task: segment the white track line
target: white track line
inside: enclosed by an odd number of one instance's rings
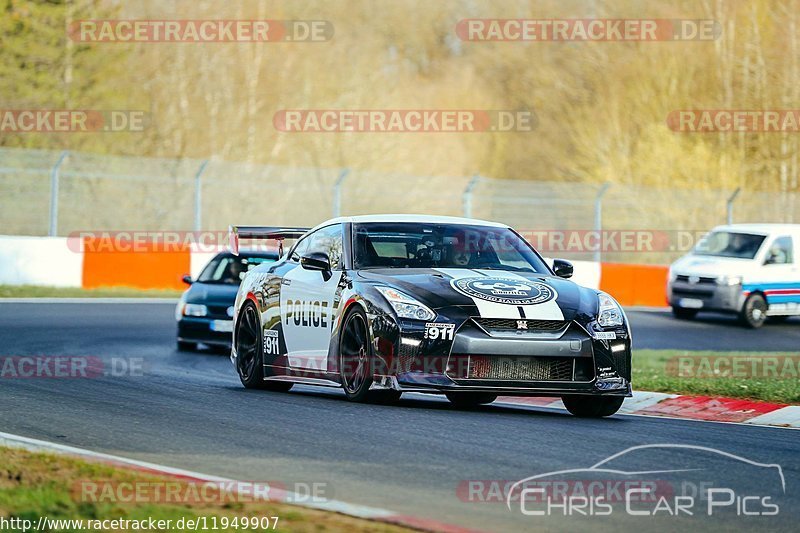
[[[0,446],[15,448],[20,448],[35,452],[51,452],[151,471],[205,482],[228,483],[247,485],[247,483],[234,480],[156,464],[59,444],[6,433],[0,431]],[[403,516],[398,513],[383,509],[352,504],[335,500],[327,500],[323,502],[303,502],[303,496],[295,493],[285,492],[287,502],[279,502],[294,505],[339,513],[365,519],[386,519]],[[238,487],[235,492],[239,492]]]

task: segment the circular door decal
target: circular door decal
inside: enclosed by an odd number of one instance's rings
[[[509,278],[491,277],[469,277],[450,281],[455,290],[470,297],[496,303],[512,305],[528,305],[541,304],[557,298],[557,292],[551,287],[543,283],[532,281]]]

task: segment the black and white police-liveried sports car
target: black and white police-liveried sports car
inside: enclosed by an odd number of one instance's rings
[[[561,397],[571,414],[595,417],[613,415],[631,392],[631,334],[624,312],[610,295],[569,282],[573,269],[571,263],[555,259],[552,269],[520,235],[506,225],[470,219],[412,215],[338,217],[311,229],[231,226],[230,247],[237,253],[239,239],[277,239],[299,239],[274,263],[261,265],[248,273],[238,291],[234,311],[232,360],[245,387],[287,391],[296,383],[341,387],[350,401],[395,400],[405,391],[445,394],[451,402],[463,408],[492,402],[498,395]]]

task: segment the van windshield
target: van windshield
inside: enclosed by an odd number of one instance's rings
[[[694,255],[724,257],[746,259],[753,259],[757,253],[767,236],[761,235],[724,231],[716,231],[709,234],[699,242],[693,251]]]

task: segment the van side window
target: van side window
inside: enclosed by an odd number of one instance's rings
[[[791,264],[794,262],[793,253],[793,247],[792,238],[788,236],[783,236],[776,239],[772,244],[767,255],[767,259],[765,264]]]

